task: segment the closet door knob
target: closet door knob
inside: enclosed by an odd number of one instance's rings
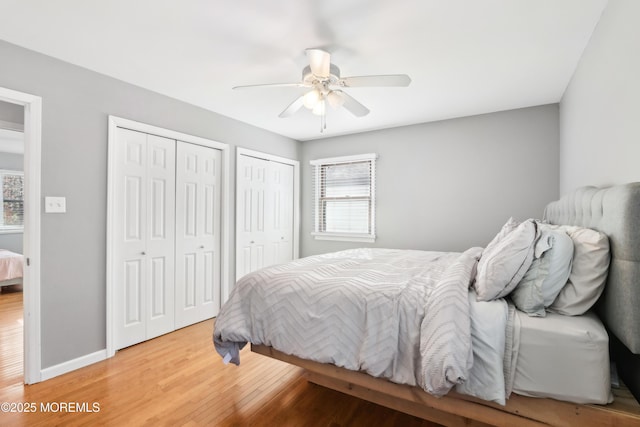
[[[142,251],[141,254],[142,255],[146,255],[146,252]]]
[[[255,242],[254,241],[250,241],[250,244],[254,244]]]
[[[201,244],[200,249],[204,249],[204,247],[206,246],[202,245]]]

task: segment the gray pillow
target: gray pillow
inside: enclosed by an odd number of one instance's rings
[[[521,223],[509,232],[514,222],[512,217],[502,229],[487,246],[483,252],[479,261],[474,286],[478,296],[478,301],[488,301],[508,295],[519,282],[529,268],[533,260],[533,252],[537,231],[536,223],[532,220],[528,220]]]
[[[548,255],[550,259],[548,275],[544,281],[542,291],[545,307],[549,307],[555,300],[559,294],[568,282],[572,268],[574,252],[574,243],[570,236],[564,231],[552,231],[554,238],[554,243]]]
[[[545,308],[551,305],[566,284],[570,275],[573,255],[573,240],[563,231],[556,231],[546,228],[544,224],[539,224],[540,236],[535,245],[534,260],[523,278],[511,294],[511,298],[518,309],[532,316],[544,317],[546,313]]]

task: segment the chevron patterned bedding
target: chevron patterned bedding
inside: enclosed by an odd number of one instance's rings
[[[457,385],[457,391],[504,404],[508,391],[511,356],[509,338],[513,335],[513,313],[502,299],[491,304],[476,302],[468,290],[482,248],[472,248],[463,253],[452,253],[381,249],[358,249],[313,256],[266,268],[247,275],[239,280],[216,320],[214,334],[214,342],[217,352],[228,362],[239,364],[239,350],[248,342],[270,346],[285,353],[366,373],[401,384],[418,385],[430,393],[441,396]]]

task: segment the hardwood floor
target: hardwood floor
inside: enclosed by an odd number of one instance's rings
[[[17,287],[13,286],[1,287],[0,300],[0,386],[2,390],[11,388],[22,385],[23,381],[23,302],[23,293],[20,291],[16,291]]]
[[[3,357],[0,378],[0,404],[6,401],[15,406],[29,404],[34,413],[0,413],[0,426],[76,426],[91,425],[136,426],[332,426],[415,426],[432,427],[437,425],[309,383],[302,377],[302,369],[250,352],[248,346],[241,352],[241,366],[224,365],[214,350],[211,339],[214,321],[206,321],[119,351],[113,358],[44,382],[28,386],[22,385],[22,366],[16,381],[17,361]],[[0,298],[0,313],[5,317],[21,318],[21,312],[15,313],[16,302],[2,294]],[[3,354],[16,341],[3,329],[0,336]],[[66,408],[80,411],[61,410],[62,405],[69,403],[76,406]]]

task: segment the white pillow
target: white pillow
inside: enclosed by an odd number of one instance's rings
[[[595,230],[576,226],[554,226],[544,225],[552,229],[565,231],[572,239],[574,246],[574,252],[571,271],[568,281],[548,309],[559,314],[570,315],[582,315],[593,306],[600,296],[606,283],[610,258],[608,237],[604,234]]]
[[[520,222],[516,221],[512,216],[507,221],[502,227],[501,229],[487,245],[483,251],[484,252],[491,252],[495,246],[501,242],[509,233],[517,228]]]
[[[573,255],[573,240],[563,231],[557,231],[546,228],[544,224],[538,224],[541,234],[535,246],[534,255],[534,260],[523,278],[511,294],[512,299],[517,308],[531,316],[545,317],[546,313],[545,308],[551,305],[565,285],[570,275]]]
[[[514,221],[511,217],[508,222],[487,246],[483,252],[479,262],[474,286],[478,295],[478,301],[488,301],[508,295],[520,281],[533,261],[533,252],[537,231],[536,223],[532,220],[524,221],[511,231],[503,232],[513,226]]]

